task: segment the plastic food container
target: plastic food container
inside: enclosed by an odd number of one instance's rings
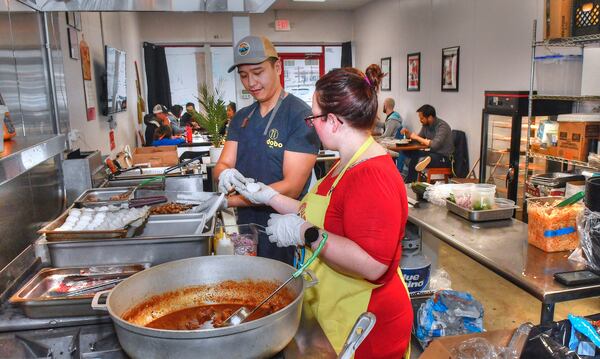
[[[460,207],[467,209],[472,209],[472,193],[475,187],[474,184],[462,184],[452,189],[452,193],[454,197],[454,202]]]
[[[535,57],[537,90],[539,95],[554,95],[577,96],[581,94],[583,59],[583,55],[551,55],[545,56]]]
[[[527,199],[528,227],[528,243],[546,252],[554,252],[572,250],[576,248],[579,243],[579,239],[577,231],[576,219],[583,209],[583,205],[579,203],[564,207],[559,208],[553,207],[565,198],[563,197],[541,197]]]
[[[252,223],[250,224],[245,224],[224,226],[224,231],[223,238],[229,239],[233,244],[233,255],[242,255],[255,256],[257,255],[258,241],[258,233],[265,230],[262,226]]]
[[[471,199],[472,209],[476,211],[479,210],[489,210],[494,208],[495,202],[496,186],[489,184],[474,184],[471,193]]]

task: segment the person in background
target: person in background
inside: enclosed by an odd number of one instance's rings
[[[194,120],[194,116],[196,113],[196,111],[194,103],[188,102],[186,105],[186,112],[181,116],[180,121],[180,126],[185,128],[185,127],[189,125],[194,129],[199,129],[200,127],[198,123]]]
[[[173,135],[171,127],[167,125],[162,125],[154,132],[154,139],[151,145],[156,147],[161,146],[168,146],[177,145],[185,142],[184,138],[180,137],[172,138]]]
[[[170,126],[170,121],[168,117],[168,109],[164,106],[160,104],[158,104],[153,107],[153,113],[156,120],[161,126],[163,125]]]
[[[154,140],[154,135],[156,131],[161,125],[160,121],[156,118],[154,114],[147,114],[144,116],[145,132],[145,145],[148,146],[152,146],[152,144]]]
[[[237,111],[235,102],[230,102],[227,106],[227,122],[223,127],[221,130],[221,134],[224,135],[227,133],[227,127],[228,129],[230,123],[234,116]]]
[[[376,88],[380,80],[353,68],[344,68],[331,71],[317,81],[312,104],[312,115],[306,118],[307,125],[314,127],[325,149],[340,151],[340,160],[324,178],[317,183],[301,201],[279,194],[273,187],[258,183],[259,191],[249,192],[246,185],[237,189],[254,203],[268,204],[282,214],[272,214],[266,229],[271,241],[282,247],[297,246],[313,251],[327,238],[322,251],[310,267],[320,280],[318,285],[306,290],[303,303],[310,307],[332,346],[339,353],[358,316],[365,311],[373,313],[377,319],[373,329],[356,351],[355,358],[364,359],[402,358],[408,349],[413,319],[413,313],[409,295],[398,269],[408,211],[406,188],[387,151],[369,135],[376,118],[378,105]]]
[[[244,184],[247,176],[267,184],[279,192],[293,198],[299,198],[308,188],[310,176],[316,160],[319,147],[319,141],[314,129],[307,127],[304,121],[305,117],[310,115],[310,107],[297,97],[284,91],[280,82],[282,64],[273,45],[266,37],[254,36],[246,36],[238,42],[234,48],[234,63],[229,72],[236,68],[243,86],[257,100],[253,104],[239,110],[232,119],[228,129],[228,136],[220,157],[214,169],[214,176],[219,179],[218,187],[220,192],[229,193],[234,190],[234,186]],[[242,195],[229,195],[226,204],[231,207],[238,207],[238,223],[256,223],[266,227],[269,215],[275,211],[269,206],[257,206]],[[258,255],[292,264],[294,259],[294,247],[281,248],[270,242],[264,234],[259,233]]]
[[[383,112],[386,116],[385,122],[385,129],[382,136],[385,137],[392,137],[396,138],[402,128],[403,121],[399,113],[394,110],[395,103],[394,99],[390,98],[385,98],[383,105]]]
[[[184,108],[180,105],[173,105],[167,115],[169,119],[172,130],[174,135],[179,135],[183,134],[185,130],[185,126],[180,126],[180,120],[183,109]]]
[[[405,154],[409,159],[408,170],[408,174],[405,181],[409,183],[417,180],[418,173],[429,167],[451,167],[451,162],[450,157],[454,151],[453,139],[451,129],[448,123],[437,117],[436,111],[433,106],[427,104],[420,107],[417,111],[422,128],[418,134],[410,131],[406,128],[402,129],[401,133],[412,140],[429,147],[429,151],[406,151]]]

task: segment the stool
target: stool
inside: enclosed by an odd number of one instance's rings
[[[426,181],[427,183],[431,183],[431,177],[434,175],[443,175],[444,177],[444,182],[447,183],[449,182],[449,179],[452,175],[452,169],[450,168],[432,168],[430,167],[426,169],[426,173],[420,172],[419,177],[426,176]],[[433,180],[436,181],[438,180]]]

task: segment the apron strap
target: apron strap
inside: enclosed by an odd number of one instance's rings
[[[266,136],[274,118],[278,111],[285,96],[285,91],[282,89],[278,100],[275,106],[271,112],[268,123],[267,124],[263,133],[264,136]]]
[[[280,91],[280,95],[276,104],[272,111],[267,124],[264,130],[263,135],[266,136],[270,127],[270,126],[276,115],[286,94],[284,90]],[[242,127],[244,128],[249,120],[253,115],[259,106],[259,102],[257,101],[252,105],[256,105],[254,107],[242,123]]]

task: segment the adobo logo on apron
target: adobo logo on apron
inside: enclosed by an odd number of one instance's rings
[[[282,143],[277,141],[277,140],[279,133],[277,129],[274,128],[269,130],[269,136],[267,140],[266,139],[266,144],[271,148],[282,148],[283,144]]]

